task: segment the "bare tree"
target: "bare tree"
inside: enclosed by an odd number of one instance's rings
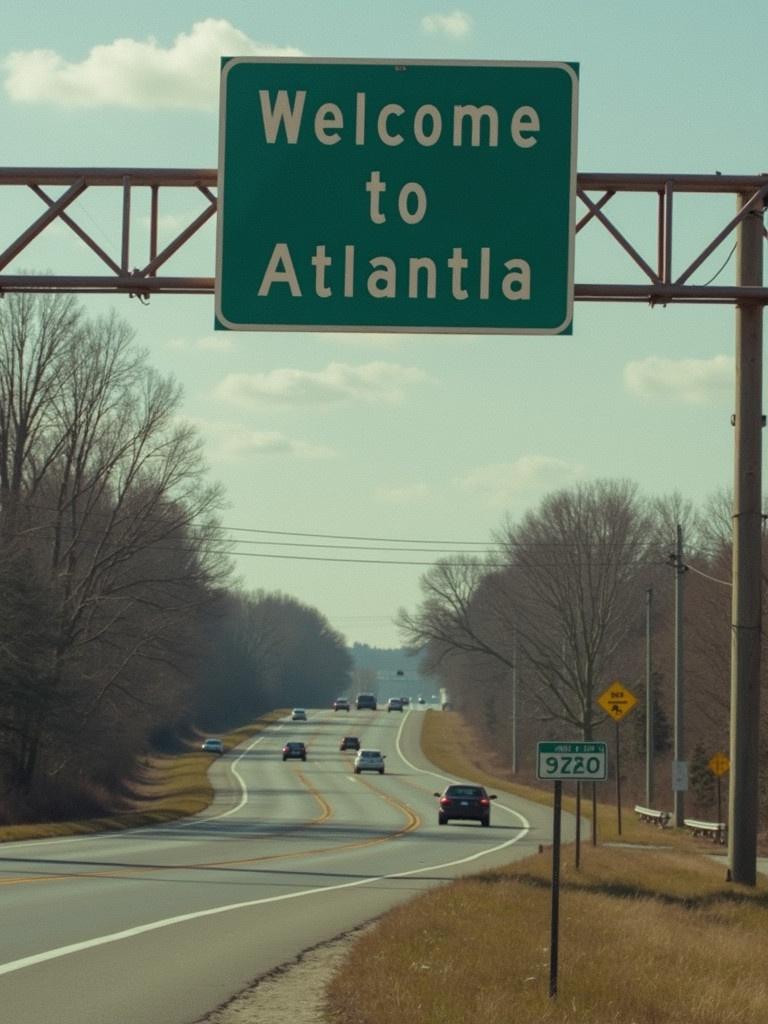
[[[0,307],[0,508],[2,512],[0,527],[5,537],[13,536],[18,528],[18,506],[22,495],[30,499],[61,449],[62,435],[56,412],[57,397],[69,381],[74,353],[82,332],[82,312],[71,296],[22,294],[5,296]]]
[[[428,646],[428,662],[433,668],[459,651],[492,658],[510,670],[515,649],[524,672],[528,691],[532,691],[546,719],[564,724],[591,739],[596,721],[603,717],[595,703],[600,688],[608,685],[618,669],[617,654],[631,633],[649,576],[660,564],[652,555],[649,514],[637,495],[636,486],[626,481],[602,481],[551,494],[517,525],[508,522],[495,539],[505,568],[500,570],[472,559],[439,563],[422,579],[423,602],[415,614],[400,611],[398,622],[408,643]]]
[[[503,583],[504,576],[480,560],[466,556],[440,560],[421,577],[422,602],[414,614],[401,607],[396,618],[396,624],[406,644],[413,649],[427,648],[426,665],[429,671],[437,670],[443,660],[458,652],[488,655],[509,667],[512,663],[512,637],[514,617]]]
[[[126,746],[162,711],[184,700],[189,653],[194,647],[195,618],[230,572],[214,517],[222,502],[219,488],[207,485],[200,441],[192,427],[177,421],[181,390],[172,379],[161,377],[147,365],[145,354],[134,347],[131,330],[114,315],[87,322],[73,303],[27,294],[0,306],[0,521],[7,546],[26,553],[45,574],[52,599],[50,644],[45,674],[47,698],[25,717],[24,735],[6,733],[6,743],[16,747],[16,784],[29,786],[41,764],[46,772],[60,770],[69,761],[75,736],[96,736],[100,725],[122,718],[135,726],[121,730]],[[119,744],[113,735],[111,750],[117,760]],[[81,750],[78,765],[88,763]]]
[[[535,675],[537,697],[550,717],[575,729],[586,739],[592,738],[596,721],[602,718],[595,698],[620,672],[619,652],[631,635],[649,576],[659,565],[649,544],[651,521],[634,484],[628,481],[598,481],[548,495],[535,512],[528,513],[517,527],[508,525],[499,539],[506,553],[515,590],[521,596],[518,605],[519,638],[524,657]]]

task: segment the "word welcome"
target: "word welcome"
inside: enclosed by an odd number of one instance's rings
[[[344,133],[351,129],[356,146],[365,146],[369,127],[373,123],[377,139],[386,146],[397,147],[406,142],[406,135],[422,147],[432,147],[442,139],[446,119],[453,147],[498,147],[505,128],[510,141],[518,148],[527,149],[536,145],[541,125],[538,112],[530,105],[522,105],[513,111],[507,124],[502,124],[499,112],[494,105],[455,104],[445,118],[439,107],[432,103],[421,104],[411,113],[398,103],[386,103],[370,116],[367,111],[367,93],[357,91],[353,108],[346,113],[338,103],[321,101],[309,115],[315,138],[321,145],[332,146],[342,141]],[[307,90],[296,90],[291,97],[285,89],[277,90],[274,99],[269,90],[261,89],[258,94],[266,144],[274,145],[283,139],[290,145],[299,144],[307,98]]]

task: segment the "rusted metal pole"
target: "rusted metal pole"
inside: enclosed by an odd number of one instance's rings
[[[683,633],[684,629],[683,610],[683,580],[686,569],[683,560],[683,540],[681,524],[677,524],[676,535],[676,550],[674,558],[675,574],[675,658],[674,681],[674,764],[675,771],[673,779],[674,825],[682,829],[684,822],[685,791],[687,788],[687,764],[685,756],[684,645]]]
[[[645,711],[646,715],[645,742],[646,754],[645,777],[645,794],[646,804],[649,808],[653,806],[654,792],[654,730],[654,704],[652,662],[651,631],[651,614],[653,591],[650,586],[646,591],[646,678]]]
[[[755,886],[758,818],[758,774],[761,644],[762,424],[762,302],[736,304],[735,429],[735,457],[733,519],[733,569],[731,652],[731,729],[729,825],[729,864],[732,882]],[[763,232],[762,211],[754,210],[742,221],[738,230],[737,284],[763,284]],[[749,195],[742,194],[741,205],[749,199]]]

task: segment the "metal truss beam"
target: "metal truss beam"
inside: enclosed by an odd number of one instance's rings
[[[4,238],[0,222],[0,293],[32,291],[91,293],[121,293],[145,299],[157,294],[206,294],[214,291],[214,277],[202,273],[192,276],[166,273],[168,262],[216,215],[216,169],[88,168],[22,168],[0,168],[0,211],[14,188],[31,191],[43,205],[39,215],[12,237]],[[768,196],[768,175],[691,175],[580,173],[577,179],[578,212],[577,237],[590,224],[600,227],[627,256],[636,269],[636,278],[622,283],[576,282],[575,299],[585,301],[645,302],[652,304],[689,303],[768,304],[768,288],[762,286],[691,284],[693,273],[724,243],[733,238],[746,217],[763,212]],[[673,272],[675,197],[688,193],[715,195],[729,194],[739,199],[737,212],[728,218],[704,248],[685,257],[683,272]],[[9,266],[25,254],[30,245],[54,225],[64,224],[104,266],[105,273],[8,273]],[[78,217],[77,202],[87,193],[102,189],[121,190],[119,251],[109,254]],[[612,200],[624,193],[646,194],[650,205],[649,223],[655,223],[656,241],[654,257],[643,257],[640,244],[632,241],[610,216]],[[201,198],[201,211],[190,216],[189,222],[160,247],[160,197],[172,189],[191,190]],[[136,198],[141,194],[143,209],[149,196],[149,227],[139,229]]]

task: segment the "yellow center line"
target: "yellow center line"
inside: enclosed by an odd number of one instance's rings
[[[406,804],[376,788],[368,781],[360,778],[355,780],[360,782],[380,798],[404,813],[407,822],[405,826],[383,836],[295,852],[268,854],[249,858],[188,864],[154,865],[144,865],[131,868],[109,869],[102,871],[81,871],[45,876],[31,876],[22,878],[0,879],[0,886],[47,882],[78,878],[111,878],[129,877],[136,874],[170,871],[221,869],[238,865],[253,864],[284,859],[292,859],[356,849],[392,841],[418,828],[423,820]],[[305,827],[319,825],[333,816],[333,809],[317,789],[299,770],[296,775],[321,806],[321,815],[281,835],[295,834]]]

